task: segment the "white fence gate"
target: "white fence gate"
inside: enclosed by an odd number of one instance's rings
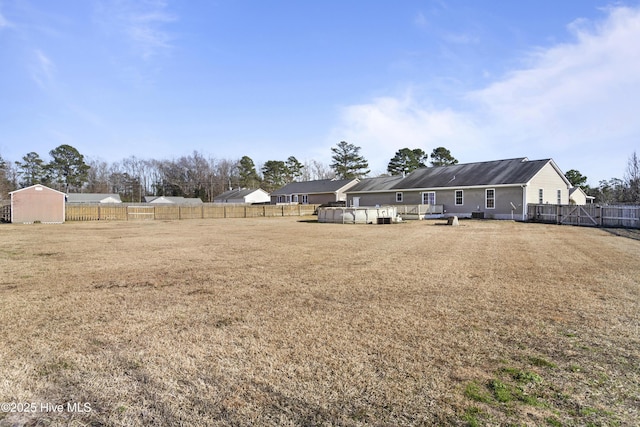
[[[573,225],[584,226],[611,227],[636,228],[640,228],[640,206],[622,205],[612,206],[590,205],[555,205],[546,204],[542,205],[528,205],[528,221]]]

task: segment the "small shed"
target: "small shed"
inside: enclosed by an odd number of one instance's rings
[[[53,189],[39,184],[17,190],[9,193],[11,198],[11,223],[32,223],[36,222],[47,223],[64,223],[65,219],[65,193]]]

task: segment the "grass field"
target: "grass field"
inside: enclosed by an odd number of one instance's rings
[[[0,426],[297,425],[465,425],[640,426],[640,242],[596,229],[496,221],[462,221],[459,228],[428,221],[388,225],[324,225],[305,218],[258,219],[131,222],[86,222],[57,225],[0,225],[0,400],[10,412],[0,412]]]

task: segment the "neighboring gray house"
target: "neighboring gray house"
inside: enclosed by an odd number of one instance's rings
[[[122,203],[120,196],[117,194],[88,193],[68,193],[66,199],[66,203],[77,204],[85,204],[108,203]]]
[[[446,216],[472,217],[473,216],[500,219],[526,219],[526,204],[568,204],[571,185],[554,161],[549,159],[531,161],[526,158],[511,159],[416,169],[405,177],[390,177],[386,180],[375,177],[377,181],[365,180],[347,190],[347,205],[371,206],[388,204],[401,205],[442,205]]]
[[[234,190],[230,190],[214,197],[213,203],[227,203],[242,204],[265,203],[269,203],[271,199],[270,198],[269,193],[261,189],[238,189]]]
[[[323,204],[333,202],[346,201],[346,191],[359,181],[356,179],[326,179],[324,180],[319,180],[300,182],[292,182],[277,190],[271,192],[271,204]]]
[[[145,196],[144,199],[146,203],[155,204],[167,204],[190,205],[197,205],[204,204],[200,198],[188,198],[176,196]]]

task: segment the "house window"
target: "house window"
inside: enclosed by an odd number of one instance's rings
[[[423,193],[422,194],[422,204],[435,205],[436,201],[436,193],[434,192],[425,192]]]
[[[557,204],[560,205],[562,204],[562,192],[559,188],[559,190],[557,190]]]
[[[401,192],[396,192],[396,202],[398,203],[402,203],[403,201],[403,193]]]
[[[308,204],[308,195],[305,194],[300,196],[301,198],[301,203],[304,204]]]
[[[463,205],[463,190],[456,190],[455,193],[455,205]]]
[[[287,196],[281,195],[279,197],[278,195],[277,203],[285,203],[286,197]]]
[[[539,204],[543,204],[544,202],[544,191],[541,187],[541,189],[539,189],[538,197],[539,201]]]
[[[485,205],[486,209],[494,209],[495,207],[495,189],[486,189],[485,194]]]
[[[293,195],[292,198],[292,202],[297,203],[298,201],[298,195]]]

